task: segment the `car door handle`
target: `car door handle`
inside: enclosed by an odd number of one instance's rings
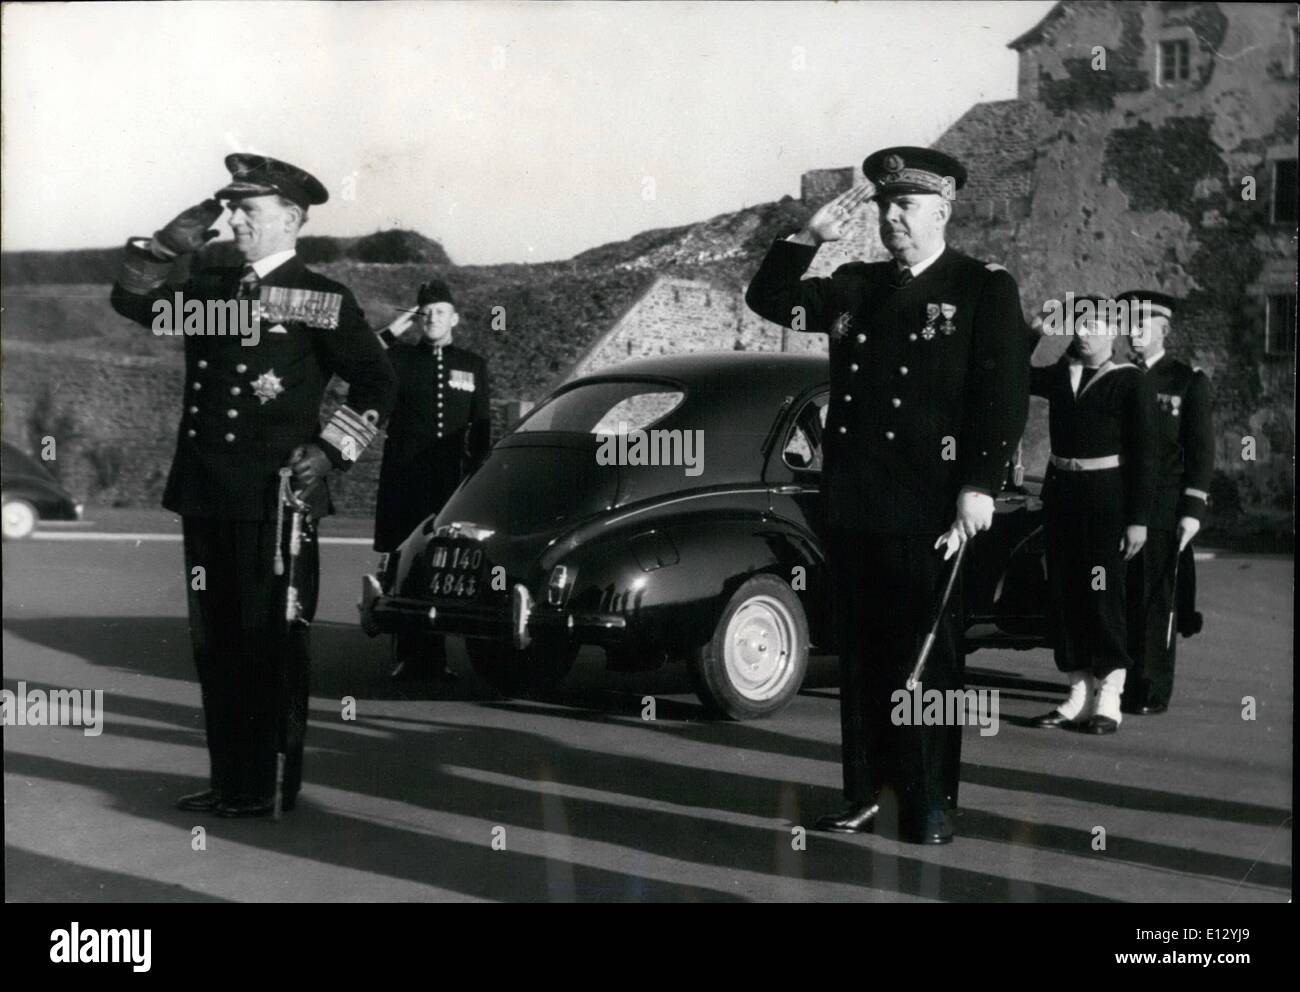
[[[769,491],[775,495],[797,495],[807,491],[805,486],[793,485],[783,485],[774,487]]]

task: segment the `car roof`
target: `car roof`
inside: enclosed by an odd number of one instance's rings
[[[657,430],[702,430],[704,453],[702,476],[683,478],[681,470],[647,466],[623,471],[619,503],[685,487],[758,482],[763,474],[762,445],[786,402],[829,382],[829,362],[827,356],[774,352],[704,352],[632,360],[565,383],[556,394],[601,381],[636,379],[662,380],[682,386],[686,395],[682,403],[650,426]]]
[[[773,352],[705,352],[632,360],[566,383],[557,393],[591,382],[643,378],[668,380],[682,384],[687,395],[682,404],[653,426],[667,429],[690,426],[720,433],[745,432],[766,434],[773,418],[788,397],[794,397],[829,380],[829,362],[827,356]]]
[[[722,351],[667,355],[630,360],[571,381],[566,386],[591,380],[645,376],[677,379],[689,387],[716,383],[733,385],[742,381],[753,388],[777,391],[788,388],[792,377],[800,382],[800,389],[809,387],[829,377],[829,361],[825,354]]]

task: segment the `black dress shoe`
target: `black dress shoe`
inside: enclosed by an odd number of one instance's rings
[[[1029,721],[1029,726],[1037,728],[1055,728],[1072,729],[1078,721],[1066,717],[1055,709],[1047,713],[1034,718]]]
[[[951,819],[947,811],[943,810],[933,810],[928,813],[910,830],[906,832],[905,837],[912,842],[922,844],[946,844],[951,842],[953,838],[953,827]]]
[[[177,809],[189,812],[209,812],[215,809],[220,803],[220,798],[215,790],[210,789],[182,796],[174,803]]]
[[[1148,703],[1130,712],[1140,715],[1157,715],[1165,713],[1168,708],[1168,703]]]
[[[871,833],[874,829],[874,821],[879,811],[879,806],[875,803],[853,805],[840,813],[824,815],[815,822],[814,829],[821,831],[841,833]]]
[[[1119,724],[1116,720],[1100,715],[1096,715],[1091,718],[1083,728],[1084,732],[1097,735],[1112,734],[1116,732],[1119,728]]]
[[[218,817],[225,818],[252,818],[269,816],[273,811],[274,803],[270,801],[258,800],[223,802],[216,806],[215,812]]]

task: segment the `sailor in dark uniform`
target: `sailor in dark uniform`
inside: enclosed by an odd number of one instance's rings
[[[379,335],[399,379],[398,399],[387,429],[377,501],[374,548],[384,554],[394,551],[422,521],[438,512],[463,479],[487,455],[491,433],[488,371],[484,358],[451,342],[459,317],[449,286],[438,278],[419,286],[416,311],[402,315]],[[394,635],[395,678],[454,678],[447,668],[443,637],[418,631]]]
[[[857,187],[819,209],[801,233],[773,244],[747,291],[747,304],[762,317],[791,328],[829,334],[831,384],[823,483],[841,663],[842,752],[847,810],[819,819],[817,828],[840,832],[872,831],[881,787],[891,780],[899,796],[903,836],[922,843],[946,843],[953,835],[949,814],[958,779],[960,726],[894,726],[891,697],[903,688],[932,620],[949,568],[943,556],[990,526],[1008,460],[1024,426],[1028,402],[1024,323],[1016,280],[1001,265],[974,260],[945,245],[945,228],[967,171],[955,159],[929,148],[899,147],[875,152],[862,166],[871,184]],[[878,202],[881,238],[893,261],[843,264],[829,278],[801,279],[821,243],[841,238],[850,215],[871,197]],[[923,680],[924,690],[960,689],[962,650],[958,603],[944,613]]]
[[[305,268],[294,247],[310,207],[327,201],[327,190],[306,171],[269,157],[235,154],[225,159],[233,180],[210,199],[185,211],[150,238],[132,238],[110,301],[117,312],[150,328],[179,298],[210,314],[222,310],[214,301],[233,301],[253,319],[238,330],[197,321],[184,335],[185,380],[176,450],[162,504],[182,516],[190,628],[203,701],[211,766],[210,788],[179,800],[179,808],[232,818],[270,814],[277,785],[277,752],[285,753],[282,787],[283,808],[292,809],[300,784],[308,695],[307,625],[286,623],[289,575],[276,575],[276,558],[289,554],[290,537],[280,516],[281,468],[292,469],[292,483],[317,517],[333,511],[324,478],[331,469],[347,470],[369,443],[392,404],[396,380],[382,348],[348,288]],[[246,265],[200,269],[178,286],[164,286],[178,261],[182,265],[217,232],[208,229],[223,214],[222,200],[228,201],[235,244]],[[312,620],[318,584],[318,550],[309,522],[295,572],[302,619]],[[335,373],[349,384],[348,400],[322,428],[319,409],[328,383]]]
[[[1098,297],[1079,297],[1075,306],[1087,308],[1066,316],[1075,336],[1066,352],[1055,364],[1031,369],[1031,392],[1049,400],[1050,458],[1043,489],[1049,596],[1049,618],[1057,667],[1069,679],[1070,693],[1059,706],[1034,720],[1033,726],[1075,728],[1096,734],[1115,733],[1121,722],[1120,701],[1128,668],[1125,591],[1127,566],[1145,544],[1154,477],[1152,430],[1154,403],[1136,366],[1113,359],[1114,330]]]
[[[1190,547],[1205,514],[1215,455],[1210,382],[1203,372],[1167,354],[1164,347],[1179,303],[1172,297],[1154,291],[1134,290],[1119,295],[1119,301],[1137,301],[1140,316],[1129,342],[1138,368],[1144,371],[1155,398],[1155,490],[1145,552],[1131,562],[1129,569],[1128,641],[1132,662],[1122,701],[1122,711],[1146,716],[1166,712],[1173,688],[1177,633],[1194,633],[1199,630],[1199,616],[1191,605],[1178,609],[1177,624],[1170,624],[1176,600],[1175,575],[1180,589],[1194,589],[1194,558]]]

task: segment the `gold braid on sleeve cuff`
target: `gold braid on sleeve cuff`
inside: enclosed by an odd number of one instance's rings
[[[334,414],[322,430],[321,440],[335,448],[344,461],[355,462],[368,445],[374,440],[378,430],[378,411],[368,410],[360,414],[344,404]]]

